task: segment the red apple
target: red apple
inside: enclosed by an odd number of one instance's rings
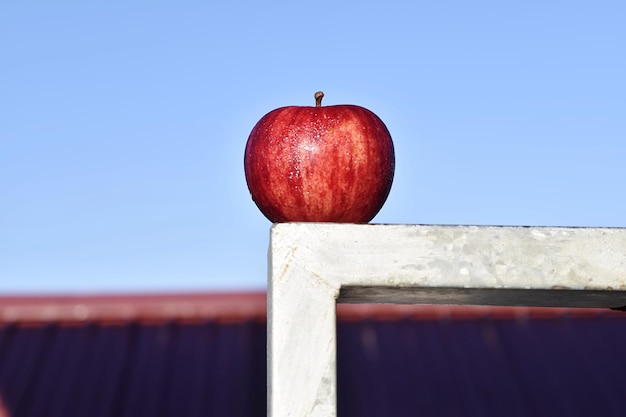
[[[316,92],[316,106],[289,106],[276,109],[263,116],[254,127],[248,139],[245,151],[244,164],[246,179],[252,198],[262,213],[272,222],[328,222],[367,223],[379,212],[387,198],[393,181],[395,162],[394,149],[390,133],[381,119],[372,112],[360,106],[348,105],[321,106],[323,92]]]

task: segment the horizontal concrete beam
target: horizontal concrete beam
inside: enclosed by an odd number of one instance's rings
[[[287,223],[272,226],[269,256],[268,309],[268,408],[270,416],[336,416],[335,340],[336,303],[398,303],[589,307],[626,307],[626,229],[610,228],[520,227],[389,225]]]

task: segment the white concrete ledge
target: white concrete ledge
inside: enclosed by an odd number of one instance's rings
[[[520,227],[386,225],[325,224],[318,223],[285,223],[272,226],[269,256],[268,309],[268,416],[336,416],[335,340],[336,302],[455,304],[580,307],[626,307],[626,229],[610,228]]]

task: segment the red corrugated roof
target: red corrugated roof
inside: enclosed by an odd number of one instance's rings
[[[32,295],[0,296],[0,322],[41,323],[77,323],[89,321],[105,322],[154,321],[198,321],[209,320],[221,322],[266,321],[266,294],[262,292],[230,292],[226,293],[125,294],[91,295]],[[619,315],[622,313],[604,309],[469,306],[369,304],[339,304],[337,308],[339,320],[361,320],[365,319],[394,320],[405,318],[420,320],[429,320],[441,318],[470,319],[485,317],[494,318],[529,317],[535,318],[560,316],[564,315],[585,317],[610,314]]]
[[[266,354],[265,293],[208,294],[0,297],[0,417],[142,417],[198,416],[237,417],[266,415]],[[625,390],[626,313],[603,310],[379,305],[339,305],[338,310],[338,408],[340,417],[439,416],[622,416]]]
[[[265,321],[266,311],[266,295],[261,292],[235,292],[225,293],[139,294],[79,295],[0,296],[0,322],[43,323],[49,322],[64,323],[93,321],[102,322],[122,322],[139,321],[144,322],[157,321],[188,321],[209,320],[223,322],[255,320]]]

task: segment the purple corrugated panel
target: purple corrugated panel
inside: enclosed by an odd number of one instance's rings
[[[115,414],[120,417],[126,417],[157,416],[161,414],[166,398],[167,377],[166,372],[170,364],[172,343],[176,330],[176,326],[169,324],[147,324],[138,327],[137,333],[129,359],[128,364],[130,366],[128,379],[119,382],[127,384],[127,390],[121,405],[120,413]]]
[[[619,416],[623,415],[623,401],[626,396],[626,383],[623,378],[626,368],[623,352],[626,348],[626,319],[613,317],[573,318],[565,317],[548,319],[456,320],[380,322],[351,322],[338,324],[338,405],[340,417],[373,416],[500,416]]]
[[[260,328],[264,330],[265,326],[255,322],[238,324],[223,324],[220,328],[209,386],[213,400],[209,406],[207,415],[236,417],[265,415],[266,411],[265,389],[261,388],[265,386],[265,375],[258,374],[259,362],[265,360],[265,345],[259,346],[259,341],[264,340]]]
[[[601,402],[611,414],[616,415],[624,411],[624,398],[626,398],[626,383],[624,379],[626,343],[626,320],[609,319],[605,320],[595,320],[586,318],[570,322],[569,325],[576,334],[577,338],[584,338],[584,344],[574,339],[570,345],[570,349],[575,350],[580,359],[577,365],[587,376],[589,383],[595,389],[588,395],[593,396],[594,402]]]
[[[89,348],[88,341],[89,335],[82,326],[78,327],[56,327],[48,339],[49,345],[43,354],[44,364],[36,382],[37,388],[33,390],[34,394],[30,399],[28,406],[24,411],[26,416],[38,416],[61,417],[70,414],[76,388],[80,383],[82,361]]]
[[[215,323],[192,323],[180,327],[173,347],[172,356],[170,382],[168,391],[164,393],[166,416],[180,416],[199,417],[208,415],[203,411],[207,402],[211,401],[212,392],[208,388],[210,369],[209,363],[216,354],[216,346],[217,334],[219,326]]]
[[[528,415],[522,411],[523,399],[520,395],[520,383],[514,376],[514,370],[504,350],[498,326],[504,322],[496,320],[480,320],[475,322],[461,322],[454,326],[460,343],[456,352],[464,370],[465,380],[463,384],[469,392],[467,395],[474,399],[473,403],[474,415],[506,415],[511,417]]]
[[[25,416],[28,409],[31,404],[35,389],[38,385],[39,374],[47,359],[46,352],[49,342],[50,326],[44,327],[28,327],[24,328],[16,327],[13,335],[5,348],[0,367],[0,394],[11,417]]]
[[[133,334],[137,327],[129,325],[98,325],[92,324],[84,329],[92,333],[92,344],[86,354],[86,359],[81,370],[81,382],[76,388],[76,401],[73,416],[109,417],[118,415],[117,398],[124,395],[128,388],[126,384],[124,372],[125,368],[130,366],[129,351],[133,338]]]
[[[510,361],[516,365],[517,374],[524,383],[524,391],[529,412],[535,415],[621,415],[624,409],[615,409],[614,401],[626,398],[626,384],[622,377],[626,371],[626,361],[622,360],[623,354],[613,353],[610,364],[602,355],[597,354],[599,340],[606,349],[615,344],[623,344],[626,336],[626,321],[609,318],[593,320],[594,324],[589,327],[587,319],[570,320],[563,318],[559,319],[536,321],[528,321],[519,325],[515,328],[506,329],[509,342]]]

